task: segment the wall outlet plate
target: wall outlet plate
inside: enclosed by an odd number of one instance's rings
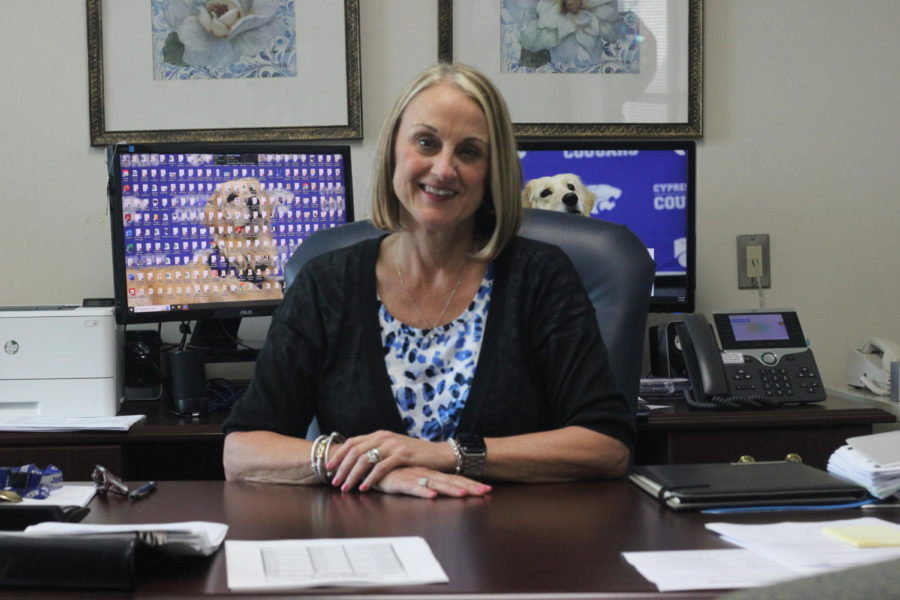
[[[746,234],[737,236],[737,249],[738,283],[739,289],[754,289],[758,287],[771,288],[771,267],[769,234]],[[756,277],[751,277],[750,264],[749,256],[753,254],[749,248],[761,248],[762,276],[758,283]]]

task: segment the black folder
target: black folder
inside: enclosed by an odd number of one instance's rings
[[[98,536],[94,537],[66,536],[27,537],[12,535],[8,537],[0,535],[0,588],[13,587],[48,587],[128,590],[133,588],[135,579],[135,550],[139,542],[135,535]]]
[[[827,472],[801,463],[789,462],[760,462],[756,463],[710,463],[637,466],[630,476],[632,482],[673,509],[680,510],[753,506],[824,505],[850,503],[864,500],[869,496],[865,489]]]
[[[20,531],[29,526],[48,521],[78,522],[89,512],[89,508],[78,506],[41,505],[29,504],[8,504],[0,503],[0,531]]]

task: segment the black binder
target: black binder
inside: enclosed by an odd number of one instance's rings
[[[139,541],[135,535],[102,537],[61,536],[31,537],[13,535],[0,537],[0,588],[19,587],[87,588],[91,589],[128,590],[133,588],[135,579],[135,551]]]
[[[20,531],[31,525],[47,521],[78,522],[89,512],[89,508],[77,506],[40,505],[28,504],[0,504],[0,531]]]
[[[865,489],[827,472],[801,463],[789,462],[761,462],[757,463],[713,463],[636,466],[630,477],[632,482],[674,510],[752,506],[822,505],[850,503],[864,500],[869,496]]]

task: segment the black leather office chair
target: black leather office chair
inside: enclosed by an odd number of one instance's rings
[[[573,261],[595,308],[598,324],[609,353],[612,370],[632,409],[636,409],[649,300],[655,268],[646,248],[635,234],[623,226],[604,221],[540,209],[526,209],[524,221],[520,232],[522,236],[554,244],[563,249]],[[331,229],[320,231],[309,238],[295,251],[285,268],[285,283],[289,286],[303,265],[310,259],[327,251],[381,235],[370,221],[360,221]]]

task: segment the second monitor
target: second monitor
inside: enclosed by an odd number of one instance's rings
[[[625,225],[644,242],[657,266],[655,281],[649,307],[652,312],[692,312],[694,308],[695,268],[695,145],[693,141],[628,142],[559,140],[555,141],[523,141],[518,144],[525,186],[532,180],[546,177],[563,179],[565,174],[577,176],[589,201],[570,199],[572,206],[557,206],[558,210],[579,213],[572,218],[597,218]],[[532,192],[538,195],[554,193],[549,189],[539,189]],[[564,185],[576,188],[577,184],[565,180]]]

